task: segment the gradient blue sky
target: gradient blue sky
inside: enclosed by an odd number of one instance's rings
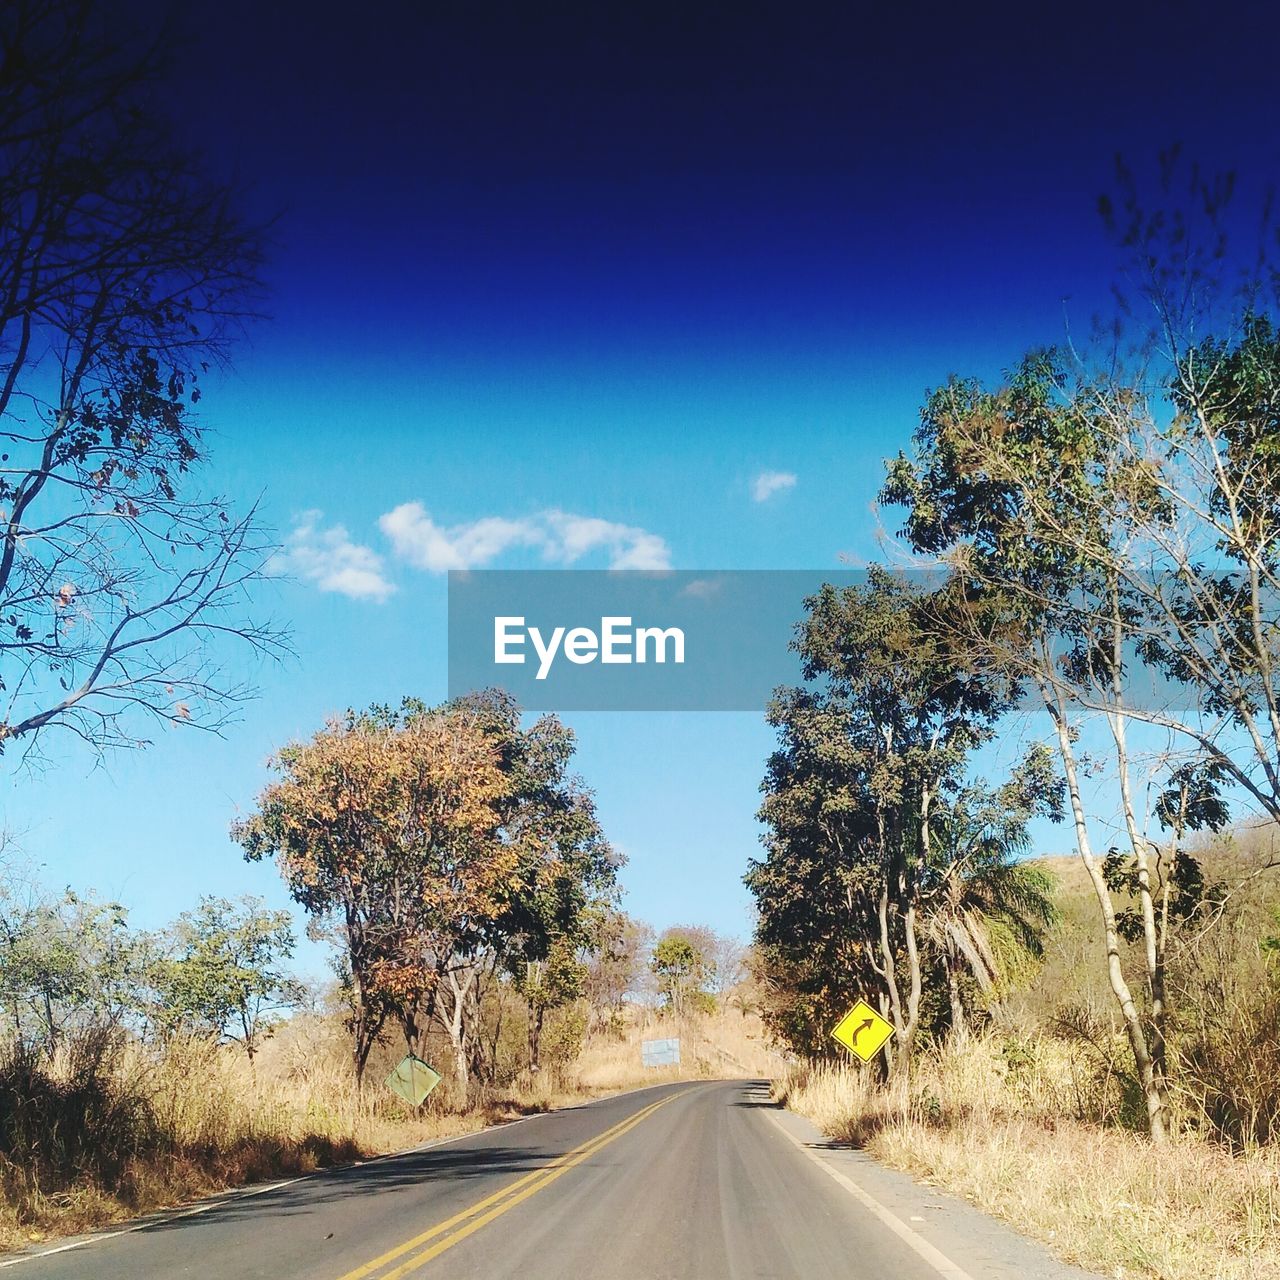
[[[905,446],[925,390],[955,371],[990,375],[1105,306],[1114,260],[1094,211],[1118,150],[1143,167],[1175,139],[1204,162],[1264,182],[1277,172],[1274,18],[1268,5],[1132,9],[959,7],[942,19],[923,7],[695,5],[594,6],[387,4],[360,8],[234,2],[186,8],[187,43],[168,104],[179,129],[249,186],[254,210],[279,214],[269,270],[272,319],[255,327],[234,369],[201,404],[211,435],[210,485],[262,503],[289,546],[296,577],[264,604],[293,623],[298,660],[258,673],[264,693],[223,741],[176,730],[98,769],[73,752],[44,774],[5,780],[4,816],[48,881],[119,897],[142,925],[159,925],[209,891],[285,897],[272,868],[244,864],[226,831],[266,779],[267,754],[349,704],[444,696],[444,578],[430,566],[450,554],[502,568],[545,563],[539,550],[511,546],[478,560],[476,521],[502,517],[511,537],[547,537],[547,510],[611,523],[575,564],[604,568],[645,534],[675,568],[820,567],[879,555],[873,501],[884,456]],[[658,926],[694,919],[744,936],[750,925],[741,875],[756,846],[757,787],[772,737],[758,716],[598,714],[569,717],[609,835],[628,856],[627,907]],[[378,522],[398,505],[418,502],[443,537],[395,544]],[[761,502],[752,487],[765,471],[795,477]],[[167,11],[157,0],[133,7],[146,17]]]

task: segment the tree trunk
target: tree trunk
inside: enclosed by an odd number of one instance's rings
[[[476,977],[474,969],[468,969],[464,981],[459,980],[457,967],[447,970],[447,984],[452,1006],[442,1020],[452,1048],[456,1078],[461,1104],[464,1110],[469,1101],[470,1070],[466,1019],[467,997]]]
[[[463,1019],[463,1007],[460,998],[448,1023],[448,1030],[454,1058],[455,1075],[462,1106],[464,1110],[469,1100],[469,1083],[470,1079],[469,1064],[466,1041],[462,1025]]]
[[[1055,728],[1070,801],[1078,851],[1094,889],[1103,919],[1108,978],[1123,1020],[1145,1099],[1150,1137],[1155,1144],[1162,1144],[1167,1138],[1166,1113],[1141,1018],[1124,975],[1113,902],[1107,884],[1091,848],[1070,732],[1063,710],[1045,683],[1041,682],[1041,692]]]
[[[958,956],[949,951],[946,958],[946,963],[950,1012],[950,1029],[952,1042],[959,1047],[965,1045],[969,1039],[969,1028],[961,990],[961,962]]]
[[[407,1011],[402,1015],[401,1023],[406,1045],[407,1052],[416,1056],[419,1037],[419,1028],[415,1011]]]
[[[530,1068],[531,1072],[536,1073],[541,1070],[540,1057],[540,1045],[545,1013],[544,1007],[540,1003],[529,1007],[528,1028],[528,1044]]]
[[[905,1065],[911,1052],[919,1023],[919,1015],[923,984],[922,968],[917,936],[915,903],[910,902],[904,914],[904,928],[909,976],[909,982],[906,1029],[902,1039],[903,1060]]]
[[[897,1059],[895,1037],[891,1036],[886,1043],[883,1050],[876,1063],[878,1080],[882,1083],[894,1077]],[[890,1022],[891,1011],[888,999],[883,993],[878,1000],[880,1015]]]
[[[1108,716],[1116,749],[1119,785],[1126,831],[1135,860],[1143,929],[1144,955],[1151,1008],[1151,1031],[1152,1089],[1161,1117],[1168,1117],[1168,1089],[1165,1032],[1168,1007],[1165,977],[1165,958],[1162,931],[1158,928],[1150,873],[1148,841],[1138,828],[1130,783],[1122,671],[1123,631],[1117,596],[1113,594],[1112,696],[1116,707]]]
[[[453,1044],[455,1075],[457,1081],[460,1099],[464,1111],[469,1101],[469,1066],[465,1043],[457,1039]]]
[[[357,1022],[353,1052],[353,1057],[357,1092],[362,1091],[367,1060],[373,1043],[363,1033],[363,1026]]]

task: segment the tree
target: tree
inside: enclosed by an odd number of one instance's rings
[[[492,915],[475,917],[470,931],[451,942],[451,956],[436,1001],[427,1012],[443,1025],[458,1052],[459,1039],[479,1045],[470,1024],[478,1020],[482,981],[505,973],[527,997],[530,1068],[539,1068],[541,1034],[546,1012],[575,999],[582,987],[581,956],[598,945],[605,916],[617,897],[616,873],[622,860],[604,836],[590,791],[572,769],[575,735],[554,716],[544,714],[527,729],[521,728],[518,704],[501,690],[486,690],[457,699],[448,706],[488,740],[494,749],[507,785],[497,803],[501,824],[495,835],[503,857],[512,859],[512,873],[494,899]],[[420,703],[408,699],[399,714],[410,719],[424,712]]]
[[[703,1007],[712,1000],[707,989],[712,979],[712,962],[709,948],[711,931],[700,927],[674,926],[664,931],[653,950],[649,966],[656,979],[660,996],[678,1019],[693,1008]]]
[[[645,960],[653,946],[653,931],[651,927],[630,917],[614,906],[604,909],[597,932],[597,943],[588,958],[585,980],[585,992],[595,1024],[601,1028],[619,1026],[627,997],[638,995],[638,989],[648,972]]]
[[[247,896],[234,903],[224,898],[205,896],[193,912],[183,913],[169,931],[169,952],[153,967],[152,984],[156,988],[162,1023],[170,1030],[180,1029],[239,1041],[251,1063],[263,1039],[276,1025],[273,1015],[299,1001],[301,988],[281,967],[292,955],[295,943],[289,913],[269,910],[260,898]]]
[[[1146,1101],[1150,1133],[1159,1142],[1167,1133],[1167,1102],[1152,1038],[1125,974],[1114,899],[1093,845],[1082,788],[1078,725],[1072,716],[1087,688],[1107,701],[1122,795],[1128,797],[1128,757],[1124,731],[1124,641],[1132,632],[1132,599],[1122,593],[1109,556],[1100,562],[1061,530],[1087,525],[1091,541],[1111,543],[1123,534],[1116,501],[1095,502],[1094,491],[1109,467],[1109,454],[1087,401],[1060,395],[1061,367],[1053,352],[1035,351],[1024,358],[1003,387],[989,393],[975,382],[956,379],[930,396],[914,439],[917,457],[892,461],[882,499],[908,508],[903,534],[919,552],[951,553],[956,570],[955,591],[966,605],[935,625],[1036,688],[1051,725],[1064,776],[1078,852],[1092,884],[1102,919],[1108,979],[1124,1024]],[[1146,845],[1138,840],[1131,804],[1126,800],[1126,829],[1142,868],[1141,892],[1150,901]]]
[[[0,898],[0,1009],[18,1042],[39,1044],[47,1053],[54,1053],[75,1032],[116,1028],[143,1019],[148,1005],[147,978],[152,956],[152,939],[129,928],[126,910],[118,904],[79,896],[68,889],[60,898],[50,899],[34,891],[23,897],[9,893]]]
[[[1280,814],[1280,690],[1272,638],[1277,624],[1276,414],[1280,345],[1267,309],[1276,307],[1276,277],[1264,255],[1238,278],[1222,227],[1225,185],[1193,180],[1187,205],[1145,212],[1127,175],[1121,175],[1122,199],[1103,206],[1130,262],[1131,289],[1156,327],[1125,349],[1110,339],[1095,349],[1031,352],[994,390],[957,378],[929,397],[915,441],[915,458],[892,461],[883,498],[908,509],[903,533],[917,551],[949,557],[969,603],[967,642],[1026,678],[1039,692],[1063,765],[1079,854],[1092,882],[1103,924],[1107,970],[1144,1094],[1152,1139],[1160,1142],[1168,1131],[1170,1001],[1166,979],[1172,903],[1184,912],[1212,909],[1203,884],[1176,852],[1184,832],[1225,822],[1229,790],[1274,818]],[[1124,847],[1098,855],[1082,790],[1082,738],[1096,726],[1111,740],[1109,771]],[[1149,792],[1180,791],[1190,776],[1210,785],[1212,804],[1157,806],[1153,816],[1175,839],[1172,854],[1149,833],[1139,806],[1144,776]],[[1140,986],[1129,982],[1122,946],[1126,936],[1139,944]],[[1135,911],[1117,906],[1117,894],[1133,895]]]
[[[713,988],[718,999],[727,996],[748,976],[747,950],[739,939],[731,935],[714,934],[711,948],[712,960]]]
[[[433,1023],[449,1037],[459,1088],[466,1094],[473,1071],[484,1066],[480,1013],[485,984],[505,976],[530,989],[531,1060],[537,1062],[540,1014],[571,995],[570,975],[580,952],[592,944],[599,908],[614,894],[617,859],[602,834],[590,794],[571,770],[573,735],[553,717],[543,717],[527,730],[520,728],[518,707],[503,694],[479,694],[432,708],[410,698],[399,708],[374,707],[280,753],[275,764],[284,776],[260,796],[258,813],[233,829],[251,859],[274,854],[296,900],[317,920],[340,920],[350,990],[357,1073],[388,1020],[399,1021],[411,1049]]]
[[[1009,707],[1009,693],[999,679],[974,665],[971,654],[925,620],[942,605],[921,586],[872,567],[865,586],[838,591],[828,586],[813,599],[797,640],[807,680],[826,682],[826,698],[838,701],[847,713],[849,763],[860,781],[855,813],[864,827],[850,855],[856,860],[860,892],[873,897],[877,940],[869,955],[895,1029],[896,1062],[908,1063],[919,1025],[923,975],[920,947],[920,893],[933,858],[935,810],[947,788],[954,786],[971,751],[991,737],[994,725]]]
[[[336,919],[343,941],[356,1074],[361,1081],[368,1055],[390,1017],[401,1020],[412,1045],[417,1038],[419,1009],[433,998],[459,944],[479,920],[492,916],[497,894],[515,870],[515,852],[495,843],[501,817],[497,804],[507,789],[494,746],[465,716],[446,708],[391,727],[379,716],[349,714],[306,741],[285,747],[272,761],[281,778],[261,792],[256,813],[232,827],[250,860],[274,855],[293,896],[317,922]],[[455,1041],[460,1080],[467,1079],[466,1042]]]
[[[744,880],[757,905],[755,944],[766,1018],[776,1034],[800,1051],[815,1054],[829,1049],[829,1029],[850,991],[883,991],[872,959],[878,928],[875,892],[865,865],[873,837],[872,806],[854,745],[853,708],[843,699],[819,697],[813,690],[782,691],[769,706],[768,719],[778,732],[778,745],[770,757],[761,789],[764,857],[752,860]]]
[[[928,871],[922,895],[926,939],[941,956],[947,980],[951,1035],[960,1043],[967,1039],[971,1017],[963,996],[966,976],[984,993],[990,993],[1021,956],[1041,956],[1044,930],[1056,919],[1052,877],[1043,869],[1019,860],[1029,849],[1027,823],[1034,814],[1045,811],[1056,817],[1060,784],[1045,772],[1044,753],[1036,751],[1022,763],[1007,783],[993,791],[979,784],[967,787],[939,814],[936,827],[937,858]]]
[[[156,50],[130,32],[116,10],[74,0],[17,0],[0,15],[0,546],[0,750],[15,740],[30,752],[45,728],[62,728],[97,749],[140,743],[130,712],[167,724],[217,727],[250,689],[220,673],[228,640],[260,653],[277,653],[284,642],[279,630],[245,616],[245,604],[272,548],[253,511],[238,516],[224,500],[197,491],[193,477],[204,456],[203,430],[195,414],[203,372],[228,358],[235,335],[256,304],[261,236],[238,217],[230,189],[208,180],[165,130],[164,114],[149,97],[162,63]]]
[[[889,1069],[906,1069],[921,1025],[925,980],[948,938],[959,946],[960,930],[942,923],[948,896],[962,914],[963,883],[976,872],[980,840],[958,840],[957,820],[982,792],[976,783],[965,789],[969,760],[1011,706],[1016,687],[1002,672],[984,666],[933,619],[951,607],[944,584],[932,589],[873,567],[864,585],[839,591],[828,586],[810,601],[796,641],[810,686],[779,692],[769,711],[780,738],[762,785],[766,857],[752,863],[746,879],[758,906],[756,946],[774,985],[765,1002],[767,1017],[793,1044],[817,1052],[828,1048],[829,1027],[854,994],[872,994],[895,1029]],[[1018,796],[1022,825],[1033,812],[1053,812],[1057,791],[1041,754],[1022,762],[1001,790],[1005,803]]]
[[[746,974],[746,952],[739,940],[731,936],[719,934],[709,926],[694,924],[677,924],[664,931],[663,937],[680,937],[688,941],[697,953],[703,972],[703,985],[707,995],[719,998],[725,996]]]
[[[541,1044],[546,1013],[564,1006],[579,998],[584,991],[586,967],[567,940],[560,938],[554,942],[545,958],[526,961],[524,971],[516,976],[516,984],[525,999],[528,1017],[528,1046],[530,1070],[535,1073],[541,1070]]]

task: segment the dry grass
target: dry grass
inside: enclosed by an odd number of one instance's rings
[[[159,1059],[126,1045],[87,1091],[130,1119],[127,1131],[116,1125],[118,1158],[101,1150],[108,1142],[87,1134],[79,1152],[67,1150],[59,1168],[0,1157],[0,1249],[13,1249],[59,1235],[84,1231],[231,1187],[348,1162],[479,1129],[487,1125],[622,1090],[679,1079],[776,1074],[780,1064],[765,1048],[759,1019],[732,1012],[691,1019],[679,1026],[637,1010],[618,1032],[589,1037],[576,1063],[518,1079],[506,1087],[481,1090],[466,1110],[458,1109],[445,1085],[421,1109],[412,1110],[380,1085],[389,1063],[403,1050],[388,1050],[371,1065],[363,1098],[351,1086],[348,1039],[338,1020],[300,1015],[267,1044],[252,1065],[239,1049],[197,1041],[175,1044]],[[47,1110],[62,1106],[75,1115],[72,1097],[84,1068],[62,1059],[41,1068]],[[645,1071],[640,1060],[641,1039],[681,1035],[684,1061],[679,1069]],[[68,1126],[33,1122],[34,1134]]]
[[[504,1099],[485,1098],[463,1115],[433,1106],[413,1114],[392,1095],[374,1087],[362,1099],[353,1089],[340,1029],[324,1019],[301,1018],[251,1063],[239,1049],[198,1041],[174,1043],[159,1059],[126,1044],[88,1084],[86,1090],[136,1118],[118,1138],[89,1133],[82,1138],[82,1151],[68,1150],[59,1161],[75,1170],[70,1177],[53,1159],[0,1161],[0,1248],[13,1248],[59,1235],[83,1231],[230,1187],[300,1173],[471,1130],[512,1114]],[[63,1057],[46,1067],[44,1111],[64,1114],[43,1126],[50,1134],[46,1150],[74,1128],[83,1104],[69,1096],[84,1070]]]
[[[589,1091],[617,1090],[670,1080],[747,1077],[766,1079],[775,1077],[783,1067],[783,1059],[769,1048],[762,1023],[757,1015],[728,1010],[705,1016],[689,1017],[679,1024],[646,1011],[638,1011],[618,1035],[593,1036],[584,1047],[572,1071],[576,1086]],[[681,1067],[644,1069],[640,1064],[642,1040],[676,1036],[681,1038]]]
[[[979,1040],[962,1056],[943,1051],[924,1060],[909,1087],[876,1088],[868,1071],[824,1066],[795,1069],[777,1081],[775,1093],[833,1137],[858,1143],[880,1159],[948,1189],[1049,1244],[1062,1258],[1115,1277],[1150,1277],[1159,1280],[1271,1280],[1280,1277],[1280,1157],[1272,1149],[1236,1155],[1187,1134],[1159,1153],[1136,1133],[1080,1117],[1100,1102],[1087,1091],[1106,1087],[1088,1076],[1068,1046],[1045,1040],[1009,1053],[1008,1046],[992,1038]]]

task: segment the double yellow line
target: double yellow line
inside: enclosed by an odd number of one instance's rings
[[[535,1194],[629,1131],[660,1108],[687,1092],[683,1090],[653,1103],[593,1138],[444,1221],[345,1274],[338,1280],[363,1280],[381,1272],[377,1280],[398,1280],[421,1267]],[[406,1259],[390,1270],[382,1271],[402,1258]]]

